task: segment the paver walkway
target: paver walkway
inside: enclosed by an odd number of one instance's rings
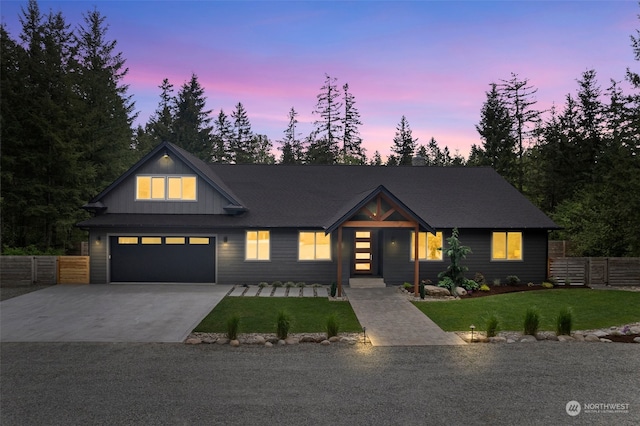
[[[438,345],[461,345],[466,343],[454,333],[444,331],[418,309],[394,288],[376,288],[366,289],[346,288],[345,292],[352,307],[361,325],[366,328],[366,334],[373,346],[415,346]]]

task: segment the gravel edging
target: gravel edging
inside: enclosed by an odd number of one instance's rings
[[[245,345],[255,345],[269,347],[312,343],[327,346],[333,344],[344,344],[348,345],[365,344],[370,344],[370,342],[364,343],[362,333],[341,333],[328,339],[326,333],[290,333],[286,339],[280,339],[273,333],[249,333],[239,334],[237,340],[229,340],[224,333],[207,333],[193,332],[185,339],[184,343],[193,345],[202,344],[212,344],[236,346]]]

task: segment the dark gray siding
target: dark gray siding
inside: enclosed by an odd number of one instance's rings
[[[97,231],[91,231],[89,237],[90,269],[90,283],[95,284],[105,284],[107,281],[107,256],[108,238],[106,237],[106,233]]]
[[[197,175],[194,171],[179,160],[171,158],[166,159],[159,155],[143,165],[135,174],[128,177],[116,188],[105,196],[102,201],[108,208],[108,213],[130,213],[141,214],[145,213],[164,214],[225,214],[224,207],[230,203],[199,176],[197,182],[197,201],[136,201],[136,175]]]
[[[482,273],[489,284],[498,278],[504,283],[508,275],[517,275],[524,284],[531,282],[539,284],[546,278],[547,270],[547,230],[523,230],[523,261],[491,261],[491,246],[492,230],[476,229],[464,229],[459,231],[459,238],[462,244],[471,248],[472,254],[468,255],[462,264],[469,268],[467,278],[473,279],[477,272]],[[385,282],[389,285],[396,285],[405,282],[413,282],[413,263],[410,259],[410,231],[398,230],[385,230],[384,246],[385,250],[384,263],[384,272]],[[449,262],[445,254],[442,261],[420,261],[420,279],[429,279],[436,285],[438,273],[446,270]],[[446,246],[446,238],[451,236],[451,230],[444,230],[444,237]],[[395,235],[396,245],[391,245],[391,239]]]

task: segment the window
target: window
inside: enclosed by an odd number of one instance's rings
[[[492,260],[522,260],[522,232],[493,232],[492,241]]]
[[[209,243],[210,242],[208,237],[189,237],[189,244],[192,245],[208,245]]]
[[[168,245],[184,245],[185,243],[185,237],[166,237],[165,239],[165,243]]]
[[[443,251],[439,249],[443,247],[443,232],[436,232],[436,236],[429,232],[419,232],[418,237],[418,252],[419,260],[443,260]],[[410,259],[414,261],[415,245],[415,232],[411,231],[410,255]]]
[[[142,237],[141,239],[141,243],[146,245],[149,244],[162,244],[162,240],[161,237]]]
[[[197,180],[195,176],[136,176],[136,200],[163,200],[186,201],[196,201],[196,184]]]
[[[118,244],[138,244],[138,237],[118,237]]]
[[[246,231],[246,260],[270,260],[270,231],[260,230],[262,231]]]
[[[299,260],[331,260],[331,243],[330,234],[325,235],[324,231],[313,232],[299,232]]]

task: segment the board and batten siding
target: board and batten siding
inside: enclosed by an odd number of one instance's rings
[[[518,276],[523,284],[530,282],[539,284],[546,279],[547,267],[547,230],[510,230],[523,232],[523,260],[515,261],[501,261],[491,259],[492,234],[493,230],[479,229],[460,229],[459,234],[459,239],[462,245],[470,247],[472,251],[461,264],[468,267],[467,278],[473,279],[477,272],[482,273],[489,285],[493,284],[494,279],[500,279],[502,283],[506,283],[506,277],[512,275]],[[413,282],[413,262],[410,258],[410,230],[385,230],[383,241],[384,247],[383,274],[387,285],[398,285],[404,282]],[[420,261],[420,279],[430,279],[435,286],[438,281],[438,274],[446,269],[449,264],[449,258],[444,253],[442,261]],[[446,239],[451,236],[452,229],[443,230],[443,239],[446,248]],[[396,240],[396,244],[391,243],[392,238]]]
[[[197,201],[136,201],[136,175],[151,175],[166,176],[170,175],[191,176],[197,175],[192,169],[179,160],[170,158],[164,159],[161,155],[146,163],[132,175],[128,177],[116,188],[104,197],[103,203],[109,207],[109,213],[161,214],[225,214],[224,208],[230,202],[199,176],[197,178]]]

